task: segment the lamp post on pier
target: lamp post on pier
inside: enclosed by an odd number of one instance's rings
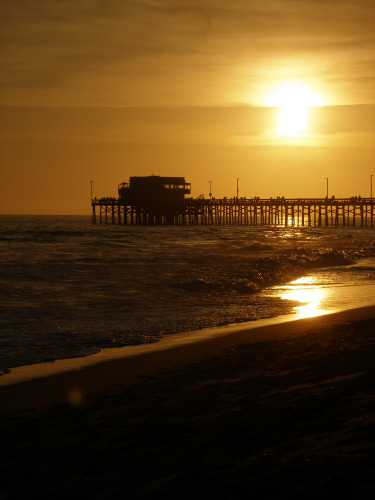
[[[211,200],[212,198],[212,188],[211,190],[212,181],[208,181],[210,186],[209,192],[209,196]]]
[[[91,202],[93,199],[93,182],[95,181],[91,180],[90,179],[91,191],[90,189],[91,195]]]
[[[373,174],[371,174],[370,177],[370,196],[371,200],[373,198],[372,193],[372,182]]]
[[[237,178],[237,192],[236,197],[238,200],[239,190],[239,178]]]
[[[328,195],[329,191],[328,186],[328,178],[324,178],[326,179],[326,196],[328,200]]]

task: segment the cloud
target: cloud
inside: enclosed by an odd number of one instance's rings
[[[236,85],[245,72],[250,80],[262,78],[265,72],[300,64],[304,60],[318,75],[335,70],[335,61],[341,60],[340,79],[349,81],[350,77],[345,65],[349,68],[366,52],[369,63],[374,65],[374,29],[375,5],[373,1],[284,0],[260,0],[251,2],[243,0],[126,0],[33,0],[0,0],[2,25],[1,36],[3,73],[1,78],[4,101],[18,103],[52,104],[56,102],[77,105],[102,99],[105,104],[115,104],[118,98],[121,104],[151,104],[153,98],[164,104],[170,99],[179,103],[197,103],[201,92],[201,104],[209,97],[203,87],[211,87],[213,93],[222,94],[222,102],[228,101],[228,87]],[[370,78],[365,67],[356,76]],[[120,85],[127,97],[121,98]],[[155,96],[150,92],[149,87],[155,87]],[[198,88],[194,93],[191,88],[197,84]]]
[[[196,50],[199,45],[199,37],[208,21],[190,8],[175,13],[159,6],[154,2],[111,1],[107,2],[75,1],[62,2],[54,0],[37,2],[12,2],[3,1],[3,28],[2,41],[6,64],[9,72],[14,77],[7,80],[10,84],[24,86],[39,79],[41,85],[65,79],[69,74],[85,70],[104,68],[121,61],[126,62],[136,72],[136,67],[132,63],[135,59],[144,60],[164,55],[179,55]],[[50,78],[51,72],[55,72],[56,78]]]
[[[114,108],[42,107],[22,107],[2,106],[0,110],[0,139],[56,141],[105,142],[166,144],[211,143],[224,142],[228,143],[237,142],[238,137],[261,134],[275,119],[276,110],[269,108],[261,108],[246,106],[222,107],[203,107],[159,108],[154,107]]]
[[[310,113],[311,129],[322,135],[344,134],[365,133],[371,133],[375,136],[375,105],[352,105],[348,106],[335,106],[311,108]]]
[[[0,111],[0,140],[55,141],[69,141],[85,143],[159,144],[169,145],[184,144],[255,144],[265,140],[271,145],[276,138],[273,132],[277,127],[278,108],[245,106],[159,108],[155,107],[100,108],[88,107],[84,108],[72,107],[23,107],[1,106]],[[375,134],[375,105],[356,105],[352,106],[325,106],[310,109],[310,132],[314,137],[321,136],[333,137],[344,134],[349,138],[354,134]]]

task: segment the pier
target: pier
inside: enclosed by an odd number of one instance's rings
[[[144,201],[130,203],[120,198],[105,198],[92,200],[92,222],[103,224],[126,224],[149,225],[162,224],[185,225],[220,225],[273,226],[312,226],[316,227],[341,226],[349,226],[374,227],[374,200],[370,198],[353,197],[336,199],[332,198],[298,199],[271,198],[267,199],[255,198],[224,198],[220,199],[210,198],[185,198],[178,203],[151,204]]]
[[[144,177],[130,177],[129,183],[125,181],[118,186],[118,198],[108,198],[92,199],[92,224],[171,225],[210,225],[281,226],[309,226],[318,227],[349,226],[374,227],[374,203],[373,198],[354,197],[337,199],[333,196],[329,198],[297,198],[287,199],[281,197],[262,199],[258,197],[249,198],[239,197],[215,199],[211,196],[207,199],[201,196],[197,198],[185,197],[190,194],[190,183],[185,182],[185,177],[162,177],[153,175]]]

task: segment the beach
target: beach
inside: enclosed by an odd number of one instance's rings
[[[0,208],[0,500],[158,500],[164,500],[375,499],[375,51],[375,1],[218,1],[136,0],[28,1],[1,0],[3,20],[0,141],[1,160]]]
[[[316,497],[316,495],[355,494],[357,498],[372,498],[374,493],[375,387],[375,307],[368,307],[215,336],[205,341],[162,349],[129,358],[114,359],[73,370],[0,388],[2,424],[1,468],[2,482],[0,498],[65,498],[71,495],[84,498],[242,498],[243,494],[259,497],[274,494],[287,498]]]

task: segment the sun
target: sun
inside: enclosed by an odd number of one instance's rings
[[[313,106],[320,106],[323,104],[322,99],[305,85],[298,82],[286,82],[274,88],[269,95],[267,99],[267,105],[280,108],[278,116],[278,124],[277,133],[282,136],[289,137],[296,137],[304,135],[309,128],[309,108]]]

